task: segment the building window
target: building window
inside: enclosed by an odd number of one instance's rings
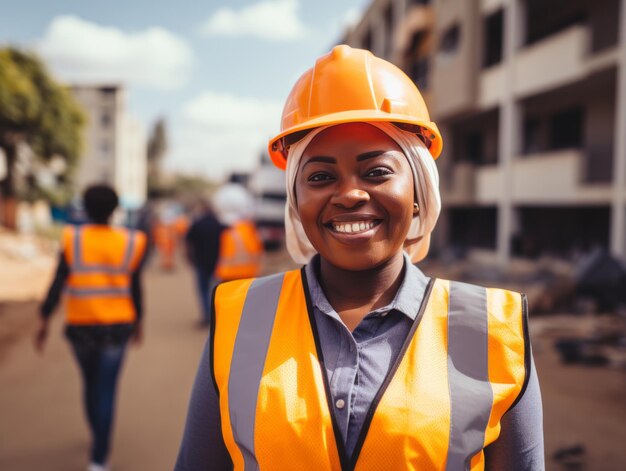
[[[368,30],[365,35],[363,39],[362,48],[368,50],[372,51],[372,34],[371,30]]]
[[[550,117],[549,145],[551,149],[578,148],[582,146],[583,142],[583,120],[584,114],[582,108],[576,107],[557,112]]]
[[[427,57],[423,57],[415,60],[411,62],[409,73],[410,77],[414,82],[418,88],[423,91],[428,88],[429,61]]]
[[[108,112],[104,111],[100,116],[100,123],[102,128],[107,128],[110,126],[111,122],[111,116]]]
[[[458,24],[449,28],[441,37],[439,46],[439,50],[441,54],[447,56],[451,56],[455,54],[458,49],[460,37],[460,27]]]
[[[577,24],[585,24],[588,20],[587,12],[585,10],[585,2],[568,0],[527,0],[525,17],[526,21],[526,44],[531,44],[537,42]]]
[[[520,232],[515,236],[513,247],[513,254],[529,257],[535,257],[546,254],[570,258],[573,254],[591,250],[596,247],[608,248],[609,239],[610,219],[610,208],[604,206],[592,207],[556,207],[552,206],[532,207],[519,208]]]
[[[101,87],[99,90],[102,97],[106,99],[113,98],[116,92],[116,88],[114,87]]]
[[[484,157],[484,147],[483,136],[481,132],[472,132],[466,136],[465,149],[466,159],[475,164],[481,164]]]
[[[456,208],[450,209],[449,215],[451,244],[455,250],[459,250],[462,252],[467,249],[474,248],[495,249],[496,245],[497,215],[497,208],[493,207],[482,207],[480,208]]]
[[[484,41],[483,58],[483,64],[484,68],[492,66],[501,62],[502,58],[503,30],[503,11],[499,9],[499,11],[488,16],[484,20],[484,33],[483,37]]]
[[[100,143],[100,153],[103,158],[108,158],[110,153],[110,142],[107,140],[102,140]]]
[[[523,141],[522,146],[523,154],[529,154],[541,152],[542,148],[542,143],[541,120],[536,117],[531,116],[524,119],[523,128]]]

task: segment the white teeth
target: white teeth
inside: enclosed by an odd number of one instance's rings
[[[333,229],[337,232],[342,232],[349,233],[360,232],[371,229],[375,226],[375,223],[371,221],[368,222],[364,221],[359,221],[361,222],[349,223],[333,224]]]

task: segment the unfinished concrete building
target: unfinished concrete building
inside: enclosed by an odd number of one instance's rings
[[[355,47],[363,47],[399,65],[419,86],[444,137],[444,152],[439,162],[444,208],[434,242],[438,248],[453,247],[461,251],[473,250],[496,256],[504,264],[513,256],[533,257],[545,253],[566,257],[601,246],[626,260],[626,0],[409,0],[375,0],[344,40]]]

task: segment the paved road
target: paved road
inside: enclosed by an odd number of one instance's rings
[[[191,273],[184,267],[173,274],[167,274],[154,269],[147,270],[145,282],[147,309],[145,342],[141,347],[129,349],[120,384],[111,464],[114,471],[133,470],[170,470],[174,463],[184,423],[189,394],[207,331],[196,328],[197,308]],[[15,471],[47,470],[69,471],[86,469],[89,448],[88,431],[83,415],[78,370],[62,337],[62,316],[57,313],[49,343],[43,357],[35,355],[29,336],[23,336],[13,344],[0,365],[0,469]]]

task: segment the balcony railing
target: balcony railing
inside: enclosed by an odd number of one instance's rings
[[[481,167],[476,170],[476,184],[475,201],[484,204],[494,204],[500,200],[504,191],[508,191],[514,204],[562,204],[601,203],[610,201],[611,195],[611,188],[610,184],[596,185],[585,185],[582,176],[582,160],[584,156],[582,151],[575,149],[563,150],[515,158],[512,164],[511,178],[505,185],[502,166]]]

